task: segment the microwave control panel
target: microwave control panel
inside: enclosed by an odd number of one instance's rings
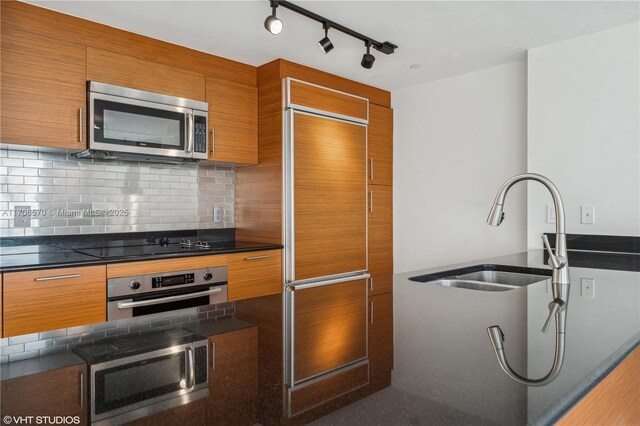
[[[194,152],[205,153],[207,152],[207,118],[204,116],[194,115]]]

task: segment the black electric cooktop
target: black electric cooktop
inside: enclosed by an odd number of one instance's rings
[[[249,249],[255,247],[261,247],[265,244],[230,241],[197,241],[185,240],[180,242],[156,243],[151,244],[129,245],[118,244],[112,241],[109,245],[101,247],[92,247],[76,249],[76,252],[104,259],[109,259],[165,255],[185,253],[193,253],[229,251],[240,249]]]

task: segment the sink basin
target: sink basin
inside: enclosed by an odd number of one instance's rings
[[[484,264],[419,276],[409,278],[410,280],[415,281],[435,284],[447,287],[454,287],[482,291],[506,291],[543,281],[549,279],[551,272],[550,270],[525,267],[519,267],[507,265],[494,265]]]
[[[485,291],[507,291],[512,289],[517,288],[517,286],[493,283],[476,281],[471,280],[453,279],[440,279],[429,283],[435,284],[447,287],[454,287],[474,290]]]

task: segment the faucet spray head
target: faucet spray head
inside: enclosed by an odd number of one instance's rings
[[[487,219],[487,224],[494,226],[499,226],[502,222],[504,218],[503,205],[501,204],[494,203],[490,211],[489,215]]]

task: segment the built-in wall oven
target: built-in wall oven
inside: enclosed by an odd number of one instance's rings
[[[82,156],[91,156],[98,157],[106,152],[113,157],[123,156],[122,154],[157,157],[169,157],[175,160],[193,160],[208,159],[209,141],[207,128],[208,104],[203,102],[96,82],[88,82],[88,151]]]
[[[114,338],[106,341],[75,347],[74,352],[86,361],[90,369],[90,417],[92,425],[118,425],[201,398],[208,396],[208,350],[207,339],[190,331],[181,328],[177,328],[122,338]]]
[[[108,321],[194,307],[227,302],[227,266],[214,267],[121,277],[109,279],[107,283],[107,317]]]

